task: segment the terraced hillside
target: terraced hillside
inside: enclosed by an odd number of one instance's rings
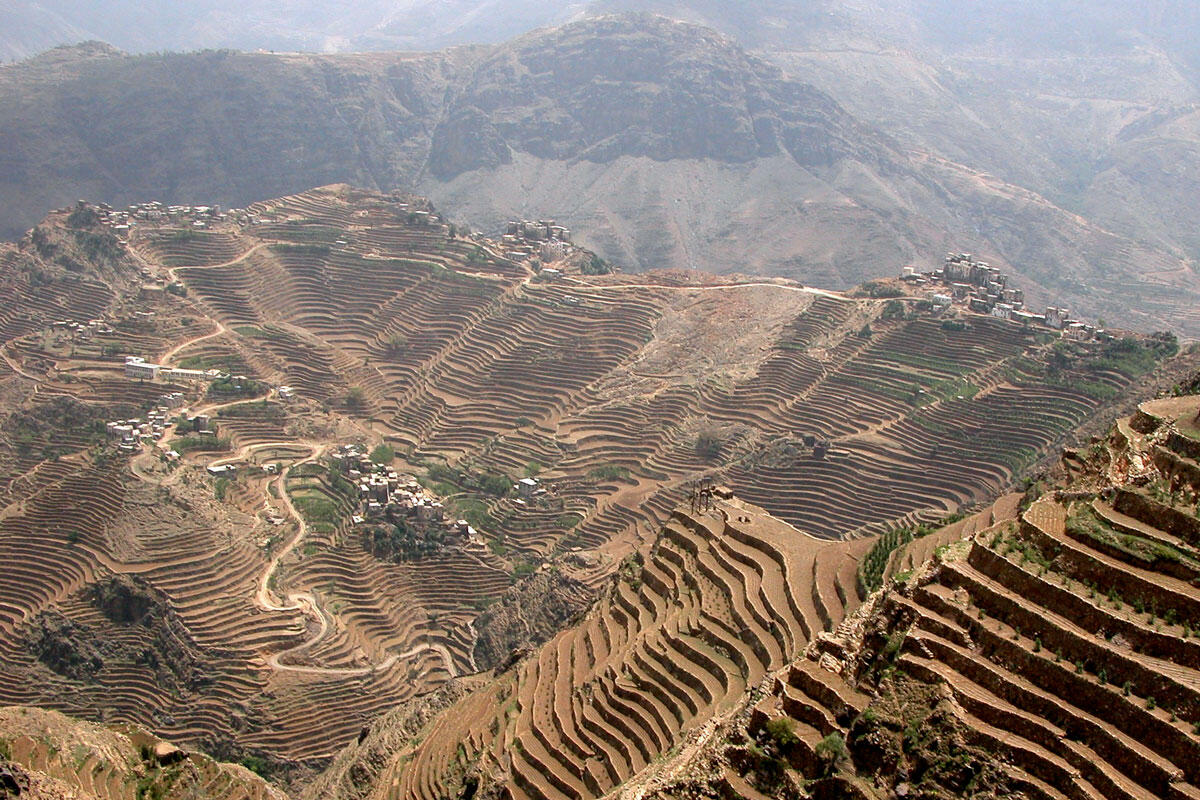
[[[772,284],[673,285],[656,276],[631,282],[617,278],[540,282],[525,267],[497,256],[484,244],[448,237],[445,225],[418,227],[389,218],[386,206],[359,208],[334,188],[253,208],[285,221],[241,232],[243,257],[210,264],[211,236],[190,240],[196,265],[170,268],[224,327],[254,341],[252,368],[315,399],[337,403],[357,389],[358,415],[414,459],[438,459],[516,477],[532,462],[563,485],[563,509],[582,516],[573,539],[588,547],[628,536],[636,519],[651,533],[672,503],[659,495],[702,472],[725,473],[740,492],[817,536],[834,537],[933,508],[948,512],[992,493],[1105,399],[1127,384],[1130,376],[1099,363],[1082,381],[1058,380],[1047,386],[1042,347],[1033,333],[999,320],[976,316],[965,330],[949,330],[938,320],[916,316],[879,319],[884,304]],[[500,504],[490,507],[491,528],[521,553],[545,554],[562,535]],[[720,440],[719,453],[704,455],[695,446],[699,434],[710,431]],[[834,453],[818,460],[804,438],[832,441]],[[588,477],[597,471],[619,476],[611,487]],[[161,245],[152,237],[141,254],[152,260]]]
[[[861,565],[881,532],[934,522],[993,496],[1153,364],[1167,343],[1143,338],[1067,345],[1007,321],[972,315],[957,323],[933,316],[917,297],[882,300],[689,273],[606,274],[581,250],[540,272],[508,244],[461,233],[421,199],[331,186],[226,213],[153,210],[126,232],[85,204],[55,215],[0,255],[12,303],[1,306],[0,559],[13,566],[0,577],[0,703],[45,706],[86,718],[134,724],[232,760],[247,759],[300,781],[396,707],[432,709],[460,697],[469,713],[443,717],[409,768],[387,767],[401,794],[432,796],[476,773],[520,796],[597,796],[643,773],[663,755],[739,706],[744,692],[789,663],[863,600]],[[347,442],[418,480],[473,532],[410,557],[354,521],[359,497],[331,458]],[[106,434],[105,422],[145,416],[161,402],[173,404],[141,451],[130,455]],[[700,478],[730,487],[715,516],[675,511]],[[174,368],[155,381],[126,377],[129,354]]]
[[[891,797],[911,792],[930,797],[982,796],[986,792],[1036,798],[1192,798],[1200,796],[1200,665],[1196,651],[1200,525],[1197,520],[1200,395],[1152,400],[1083,450],[1068,450],[1054,473],[1016,505],[1012,497],[894,553],[893,565],[911,566],[831,637],[819,639],[802,658],[771,675],[749,713],[720,732],[707,747],[671,768],[675,779],[655,785],[659,797],[693,796],[700,786],[752,797],[794,794],[805,779],[811,796]]]
[[[705,741],[721,718],[739,709],[748,690],[795,658],[817,633],[835,625],[858,606],[854,568],[870,541],[826,541],[803,534],[760,509],[724,493],[711,510],[680,509],[670,517],[648,555],[629,558],[590,614],[575,626],[550,640],[521,664],[480,687],[436,718],[387,768],[369,778],[395,797],[432,798],[459,796],[470,785],[502,786],[507,796],[518,798],[599,797],[654,768],[689,735]],[[369,737],[342,755],[337,765],[309,791],[315,796],[337,796],[350,790],[377,761],[362,757],[378,745]]]

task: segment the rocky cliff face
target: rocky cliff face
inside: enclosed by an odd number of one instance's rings
[[[737,164],[786,152],[803,166],[828,166],[847,158],[873,160],[888,157],[886,140],[857,122],[826,95],[802,83],[784,80],[778,70],[745,53],[736,43],[710,30],[643,15],[632,17],[610,17],[526,36],[499,50],[476,67],[463,91],[455,96],[448,125],[437,130],[452,137],[466,120],[490,153],[500,139],[507,148],[550,160],[583,159],[603,164],[624,157],[646,157],[654,160],[707,159]],[[445,179],[472,168],[479,149],[472,149],[460,163],[448,158],[432,161],[434,174]]]

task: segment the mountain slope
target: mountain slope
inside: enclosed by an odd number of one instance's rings
[[[150,797],[171,800],[286,800],[284,793],[244,767],[216,761],[202,754],[187,752],[144,731],[125,725],[108,726],[76,720],[42,708],[0,706],[0,789],[5,797],[18,797],[30,800],[115,800]]]
[[[548,248],[540,264],[520,242],[465,234],[417,196],[374,194],[339,184],[224,212],[142,205],[131,214],[83,204],[52,215],[19,242],[0,246],[0,554],[11,567],[0,575],[0,703],[49,707],[81,717],[128,722],[228,760],[250,759],[302,784],[382,715],[402,705],[425,725],[443,704],[485,703],[478,689],[547,701],[563,695],[537,676],[569,674],[522,661],[545,643],[588,649],[573,627],[601,597],[590,639],[622,629],[605,663],[634,666],[642,656],[660,663],[678,648],[710,677],[672,704],[591,789],[624,781],[738,698],[764,671],[781,666],[864,595],[850,560],[884,530],[936,520],[999,493],[1062,438],[1128,392],[1170,347],[1168,341],[1138,337],[1052,346],[1049,332],[980,314],[947,320],[919,299],[834,294],[789,283],[691,273],[602,274],[588,251]],[[733,530],[670,527],[675,508],[701,479],[722,483],[760,510],[729,504]],[[473,729],[472,752],[565,729],[571,740],[605,738],[577,719],[564,729],[523,713],[512,727]],[[704,542],[736,538],[738,514],[764,518],[746,552],[696,553]],[[573,669],[619,700],[628,685],[580,654]],[[697,619],[722,619],[725,659],[712,659]],[[743,625],[756,631],[748,652],[734,644]],[[697,566],[667,580],[679,559]],[[718,587],[686,583],[704,573]],[[664,536],[660,562],[649,548]]]
[[[337,180],[377,188],[414,187],[492,230],[515,216],[555,216],[606,257],[631,268],[684,267],[783,275],[838,289],[894,272],[905,262],[933,265],[944,250],[978,250],[1023,276],[1033,303],[1065,302],[1079,312],[1150,328],[1197,329],[1196,275],[1173,239],[1143,240],[1140,224],[1102,226],[1055,205],[1045,196],[903,145],[852,116],[826,94],[787,75],[708,29],[643,16],[597,19],[522,37],[504,45],[423,55],[291,56],[228,53],[127,57],[96,47],[55,52],[0,71],[0,131],[11,144],[0,167],[0,191],[12,213],[5,221],[10,232],[33,223],[42,209],[83,195],[123,203],[153,195],[169,202],[246,203],[254,197]],[[1128,318],[1130,296],[1142,298]]]
[[[431,4],[413,0],[352,2],[337,0],[329,2],[280,2],[276,0],[217,0],[203,4],[180,4],[166,0],[85,2],[81,0],[9,0],[0,11],[0,19],[12,22],[0,30],[0,57],[11,59],[26,58],[51,47],[97,37],[131,52],[233,48],[253,50],[324,52],[349,52],[365,50],[434,49],[454,45],[499,41],[525,32],[534,27],[564,22],[581,12],[584,2],[562,3],[545,0],[453,0]]]
[[[1009,3],[914,3],[898,0],[851,4],[838,2],[729,4],[668,0],[636,6],[718,28],[799,78],[822,89],[859,118],[882,129],[907,147],[928,151],[1035,192],[1109,230],[1194,265],[1200,254],[1186,214],[1195,185],[1195,129],[1185,121],[1197,99],[1197,15],[1192,3],[1168,2],[1139,6],[1066,0],[1022,4],[1018,14]],[[634,4],[605,0],[591,10],[629,10]]]
[[[726,793],[736,796],[896,797],[915,791],[926,797],[1195,797],[1200,794],[1200,725],[1194,616],[1197,605],[1197,452],[1198,377],[1194,372],[1177,395],[1146,402],[1085,448],[1064,451],[1062,460],[1023,496],[1011,495],[981,514],[877,555],[892,580],[833,635],[819,639],[802,658],[774,674],[741,715],[669,763],[648,796],[663,799]]]

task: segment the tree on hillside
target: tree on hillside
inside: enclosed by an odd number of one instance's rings
[[[590,260],[582,265],[581,270],[582,274],[587,275],[603,275],[612,273],[612,267],[605,259],[593,254]]]
[[[365,390],[359,386],[355,386],[349,388],[345,397],[345,403],[347,407],[353,410],[360,410],[366,406],[367,400]]]
[[[709,460],[713,460],[719,456],[724,446],[724,441],[720,433],[714,429],[707,429],[699,433],[696,442],[696,453],[702,458]]]
[[[385,351],[389,356],[394,357],[401,355],[408,349],[408,337],[402,333],[397,332],[391,335],[385,342]]]
[[[98,222],[98,216],[94,209],[80,201],[68,217],[67,224],[73,228],[91,228]]]

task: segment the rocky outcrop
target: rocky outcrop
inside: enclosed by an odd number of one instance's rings
[[[538,646],[567,625],[570,620],[590,605],[593,595],[583,584],[556,571],[545,571],[532,576],[513,587],[496,603],[483,612],[476,620],[475,626],[478,636],[474,652],[476,666],[480,669],[489,669],[505,664],[513,652],[525,652]]]

